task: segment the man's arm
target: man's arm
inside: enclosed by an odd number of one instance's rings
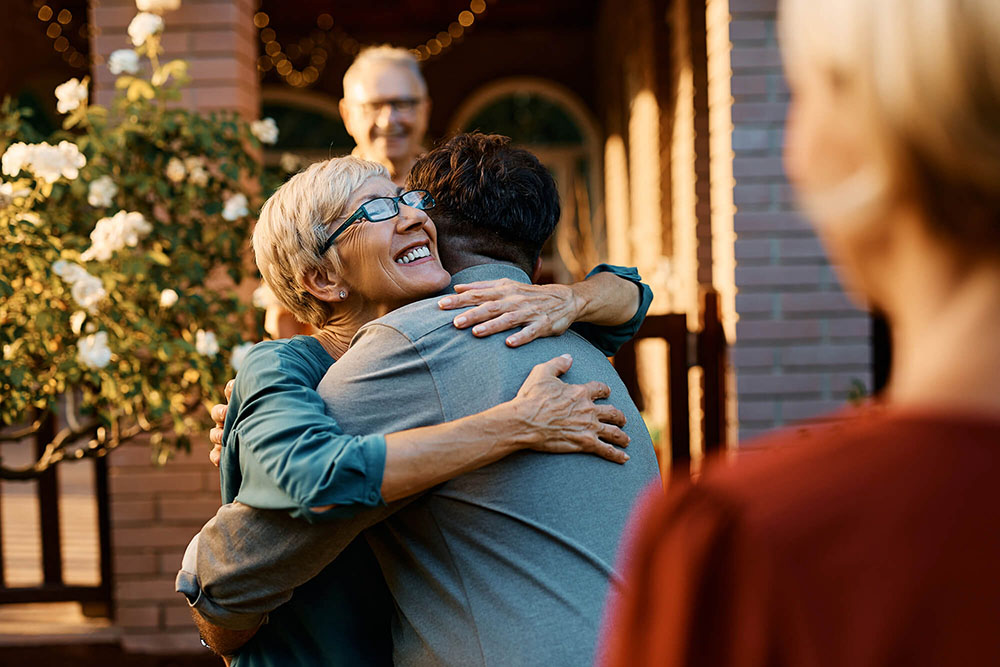
[[[279,510],[260,510],[238,503],[224,504],[193,540],[177,578],[176,589],[187,596],[189,604],[209,623],[226,629],[242,631],[256,629],[270,612],[290,599],[294,589],[310,580],[337,557],[364,529],[386,518],[415,499],[411,497],[386,506],[363,511],[354,516],[323,524],[311,524],[298,520]]]

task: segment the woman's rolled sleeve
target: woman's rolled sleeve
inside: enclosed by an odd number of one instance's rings
[[[639,306],[631,319],[623,324],[612,326],[605,326],[582,322],[577,322],[570,328],[585,338],[607,356],[614,356],[621,347],[625,343],[635,336],[642,324],[653,299],[653,293],[650,287],[641,281],[641,277],[635,267],[624,267],[602,263],[588,273],[587,278],[599,273],[607,272],[629,281],[636,285],[639,292]]]
[[[269,509],[285,509],[310,520],[348,516],[360,509],[384,504],[380,493],[385,463],[385,438],[381,434],[357,436],[344,434],[338,423],[329,414],[315,387],[322,375],[294,356],[276,346],[255,356],[252,350],[237,378],[234,396],[240,404],[232,429],[231,443],[240,448],[239,461],[241,482],[236,499],[249,505]],[[314,512],[308,508],[335,505],[328,512]]]

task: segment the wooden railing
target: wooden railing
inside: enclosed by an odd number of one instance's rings
[[[686,314],[649,315],[636,336],[620,350],[614,359],[615,367],[637,405],[642,409],[647,406],[638,381],[636,346],[639,341],[650,339],[661,339],[667,342],[668,362],[666,367],[669,425],[668,436],[672,474],[688,474],[690,467],[691,453],[689,368],[696,366],[702,368],[702,404],[701,439],[706,455],[726,447],[726,342],[719,311],[719,297],[717,292],[707,289],[702,295],[700,307],[700,327],[693,332],[688,329]]]
[[[97,535],[99,550],[99,582],[95,585],[66,585],[63,574],[63,546],[60,533],[60,518],[58,472],[59,466],[51,466],[35,479],[40,524],[39,528],[42,581],[39,585],[9,587],[4,576],[3,547],[3,530],[0,524],[0,604],[39,602],[79,602],[85,615],[111,617],[113,613],[112,594],[111,541],[107,457],[91,458],[94,472],[94,489],[97,507]],[[55,419],[51,415],[41,422],[41,427],[34,435],[36,457],[40,457],[55,435]],[[31,482],[7,479],[2,483],[6,486]],[[0,493],[0,504],[4,500]],[[85,461],[76,465],[86,465]]]

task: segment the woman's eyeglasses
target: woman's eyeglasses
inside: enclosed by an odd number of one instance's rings
[[[338,236],[342,234],[351,224],[362,219],[372,222],[378,222],[388,220],[399,214],[399,201],[412,208],[420,210],[427,210],[434,207],[435,202],[430,193],[425,190],[411,190],[394,197],[380,197],[371,199],[363,204],[342,224],[333,232],[318,252],[321,257],[334,243]]]

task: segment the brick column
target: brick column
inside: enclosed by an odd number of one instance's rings
[[[249,119],[258,117],[260,103],[259,80],[256,65],[259,44],[252,18],[257,6],[256,0],[182,0],[181,8],[163,15],[166,26],[163,41],[166,59],[182,58],[188,61],[191,84],[184,92],[181,104],[186,107],[200,110],[235,109]],[[90,0],[90,20],[96,34],[92,43],[92,64],[96,101],[107,105],[114,93],[114,77],[107,68],[107,57],[113,50],[133,47],[126,31],[136,13],[135,0]]]
[[[740,438],[843,406],[853,380],[871,388],[868,317],[850,306],[819,243],[807,222],[795,210],[793,196],[782,167],[783,125],[788,99],[776,37],[776,0],[729,0],[732,79],[732,135],[735,215],[736,307],[739,316],[732,358],[737,377]]]
[[[194,441],[192,454],[181,454],[163,466],[153,466],[150,462],[151,449],[146,438],[141,438],[122,447],[110,456],[110,489],[116,625],[120,626],[123,648],[130,651],[150,653],[203,652],[184,597],[174,592],[174,579],[179,568],[184,549],[191,538],[220,506],[219,472],[208,460],[208,440]]]
[[[205,438],[194,443],[192,455],[180,455],[160,468],[150,463],[150,448],[145,438],[124,446],[110,456],[110,482],[113,560],[115,582],[116,624],[121,628],[123,648],[130,651],[154,653],[203,652],[183,598],[174,592],[174,580],[186,543],[215,512],[220,503],[218,472],[206,458],[210,446]],[[191,82],[185,90],[180,105],[197,110],[234,109],[250,120],[259,117],[259,79],[256,70],[257,38],[252,19],[257,0],[182,0],[182,8],[164,15],[166,27],[163,39],[165,58],[183,58],[189,62]],[[107,57],[113,50],[132,47],[126,29],[136,12],[134,0],[91,0],[89,10],[95,33],[92,50],[95,100],[105,105],[114,94],[114,79],[107,67]]]

